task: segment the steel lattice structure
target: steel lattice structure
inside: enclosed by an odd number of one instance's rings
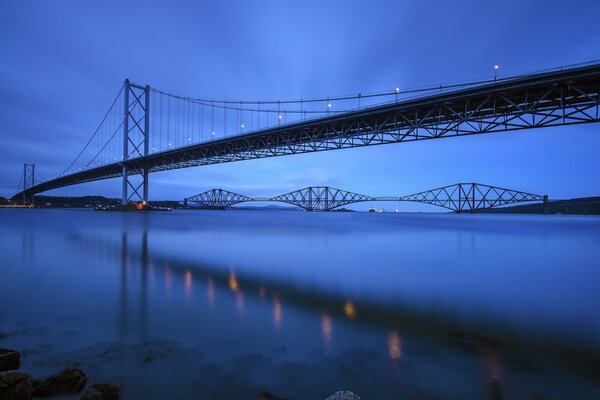
[[[207,191],[185,199],[186,204],[189,202],[197,203],[203,205],[208,208],[219,209],[225,209],[233,205],[244,202],[255,201],[255,199],[242,195],[221,189],[214,189]]]
[[[329,211],[342,206],[354,203],[376,201],[402,202],[406,201],[423,203],[445,208],[458,213],[465,212],[475,212],[482,209],[497,207],[509,204],[527,202],[542,202],[547,203],[548,199],[546,195],[541,195],[476,183],[460,183],[404,196],[387,196],[373,197],[325,186],[310,187],[268,198],[253,198],[221,189],[213,189],[185,199],[185,204],[192,202],[197,203],[212,209],[224,209],[243,202],[263,202],[268,201],[281,202],[294,205],[309,211]]]
[[[316,187],[310,187],[273,197],[269,200],[282,202],[298,206],[309,211],[317,210],[322,211],[328,211],[347,204],[372,200],[371,197],[338,189],[325,186],[318,186]]]
[[[170,150],[140,156],[59,177],[27,189],[29,195],[60,187],[86,182],[123,176],[127,174],[144,174],[147,183],[147,173],[212,164],[330,150],[490,133],[599,122],[600,96],[600,64],[529,75],[433,95],[374,106],[314,119],[272,127],[251,133],[238,135]]]
[[[460,183],[409,195],[401,197],[397,200],[406,201],[419,202],[443,207],[456,212],[470,211],[474,211],[487,208],[491,208],[514,203],[524,202],[547,201],[544,195],[540,195],[476,183]],[[380,200],[385,200],[385,198],[380,198]]]

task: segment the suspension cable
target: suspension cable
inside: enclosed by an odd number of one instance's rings
[[[92,136],[88,141],[84,147],[73,161],[60,175],[64,175],[77,161],[81,156],[90,144],[99,131],[101,127],[117,101],[124,89],[126,85],[122,85],[120,90],[100,123]]]

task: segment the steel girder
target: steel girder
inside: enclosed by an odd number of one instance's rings
[[[127,171],[146,171],[153,172],[212,164],[321,151],[488,133],[600,122],[600,65],[588,66],[525,76],[503,81],[425,97],[380,105],[340,114],[266,129],[257,132],[234,136],[126,160]],[[120,168],[113,164],[59,178],[34,186],[28,191],[35,193],[72,184],[120,176]]]

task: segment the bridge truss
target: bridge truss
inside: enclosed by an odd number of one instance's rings
[[[391,196],[373,197],[325,186],[311,187],[268,198],[254,198],[220,189],[213,189],[185,199],[185,204],[196,203],[211,209],[225,209],[239,203],[250,202],[281,202],[297,206],[308,211],[329,211],[345,205],[361,202],[417,202],[442,207],[458,213],[467,212],[476,212],[480,210],[516,203],[529,202],[542,202],[547,203],[548,199],[547,195],[541,195],[476,183],[460,183],[404,196]]]
[[[186,205],[191,202],[201,204],[208,208],[215,209],[225,209],[239,203],[253,201],[257,201],[255,199],[242,195],[221,189],[214,189],[207,191],[188,198],[184,200]]]

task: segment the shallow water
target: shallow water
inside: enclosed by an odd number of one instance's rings
[[[353,390],[364,399],[413,398],[473,399],[600,398],[600,218],[576,216],[459,215],[435,214],[317,213],[270,211],[176,211],[169,213],[127,213],[74,210],[0,209],[0,346],[22,350],[22,368],[39,378],[68,366],[80,366],[92,381],[122,384],[125,398],[189,398],[260,399],[262,389],[289,399],[321,399],[340,389]]]

